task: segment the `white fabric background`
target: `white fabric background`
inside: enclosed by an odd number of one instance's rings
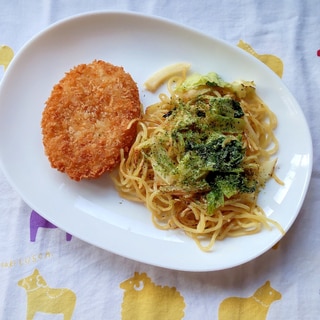
[[[25,319],[25,292],[15,284],[21,278],[30,274],[36,267],[45,271],[46,281],[56,287],[69,287],[77,291],[77,305],[73,319],[121,319],[121,307],[123,292],[119,287],[119,283],[133,275],[135,271],[147,273],[157,284],[175,286],[183,294],[186,305],[184,319],[218,319],[218,306],[223,299],[230,296],[250,296],[265,280],[270,280],[274,287],[282,293],[282,299],[271,306],[267,319],[319,319],[320,307],[320,214],[319,190],[320,186],[319,120],[320,116],[320,58],[316,55],[320,47],[320,2],[312,0],[278,1],[232,0],[199,0],[192,2],[183,0],[145,1],[132,0],[104,1],[48,0],[12,1],[0,0],[0,45],[9,45],[16,53],[32,37],[52,23],[75,14],[99,10],[128,10],[161,16],[194,28],[211,36],[221,38],[234,45],[241,39],[248,43],[259,53],[274,54],[281,58],[284,64],[283,80],[295,96],[304,112],[311,130],[314,147],[314,167],[309,191],[299,216],[277,250],[270,251],[253,261],[232,269],[218,272],[190,273],[167,270],[135,262],[112,254],[92,246],[74,237],[70,242],[65,242],[65,234],[62,230],[39,229],[37,237],[42,241],[29,242],[29,217],[31,210],[11,187],[0,171],[0,320]],[[37,315],[34,319],[63,319],[55,317]],[[0,65],[0,78],[4,74]],[[288,143],[294,143],[289,136]]]

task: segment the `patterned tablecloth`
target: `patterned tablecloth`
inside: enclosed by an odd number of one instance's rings
[[[186,272],[169,270],[129,260],[93,246],[58,228],[28,206],[0,172],[0,319],[6,320],[19,319],[149,319],[217,319],[221,320],[274,319],[319,319],[320,309],[320,213],[319,191],[320,185],[319,119],[320,115],[320,2],[312,0],[272,1],[238,0],[231,1],[201,0],[194,2],[179,0],[165,1],[151,0],[147,2],[132,0],[111,1],[107,0],[76,1],[36,0],[24,1],[13,0],[0,2],[0,80],[12,58],[29,39],[56,21],[80,13],[101,10],[133,11],[167,18],[196,29],[211,36],[222,39],[233,45],[237,45],[259,58],[279,75],[301,105],[311,131],[314,149],[314,164],[310,187],[299,215],[291,229],[277,245],[255,260],[231,269],[212,272]]]

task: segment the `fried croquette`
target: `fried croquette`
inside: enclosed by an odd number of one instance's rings
[[[96,60],[91,63],[78,65],[65,74],[58,84],[53,87],[51,94],[45,104],[41,122],[44,149],[52,167],[67,174],[71,179],[78,181],[85,178],[92,179],[101,176],[104,172],[113,170],[120,163],[120,149],[128,152],[136,137],[136,122],[132,120],[141,118],[141,105],[137,85],[129,74],[125,72],[123,68],[100,60]]]

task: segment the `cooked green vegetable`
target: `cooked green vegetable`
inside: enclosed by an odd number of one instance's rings
[[[210,72],[209,74],[203,75],[195,73],[190,76],[186,79],[178,90],[188,90],[193,89],[197,87],[206,85],[211,86],[216,86],[223,87],[227,85],[228,85],[219,75],[213,72]]]
[[[242,81],[238,80],[230,83],[226,82],[217,74],[213,72],[211,72],[206,75],[194,74],[188,77],[176,90],[179,91],[187,91],[195,89],[200,89],[198,88],[203,86],[212,87],[218,87],[227,89],[236,94],[238,98],[242,98],[251,92],[255,91],[255,86],[253,81]]]
[[[206,198],[209,216],[213,214],[217,208],[224,205],[224,199],[229,198],[238,193],[253,193],[257,187],[252,172],[244,167],[243,162],[245,155],[245,149],[243,143],[243,135],[245,127],[244,113],[237,97],[244,94],[254,88],[253,84],[248,82],[226,83],[216,73],[210,73],[206,76],[194,75],[189,78],[175,90],[186,91],[189,95],[187,100],[172,101],[172,109],[164,115],[164,129],[148,140],[140,148],[151,163],[154,170],[165,183],[160,189],[164,192],[168,192],[179,195],[183,194],[198,193]],[[213,86],[227,88],[232,94],[221,97],[214,96],[211,92]],[[190,89],[195,91],[190,97]]]

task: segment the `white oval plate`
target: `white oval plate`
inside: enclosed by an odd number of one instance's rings
[[[242,50],[188,28],[163,19],[133,13],[115,12],[96,12],[73,17],[54,24],[27,43],[10,64],[0,87],[0,156],[2,169],[9,181],[30,207],[60,228],[89,243],[125,257],[149,264],[178,270],[193,271],[221,270],[242,264],[259,256],[273,246],[282,236],[278,229],[264,230],[258,234],[217,242],[212,252],[208,253],[201,252],[192,240],[179,231],[160,231],[153,226],[150,214],[143,206],[121,199],[116,192],[108,175],[94,181],[73,182],[65,175],[51,168],[43,150],[40,123],[44,104],[54,86],[69,69],[80,63],[88,63],[95,59],[101,59],[124,67],[138,83],[142,103],[146,106],[158,99],[157,95],[144,91],[143,83],[155,71],[170,64],[183,61],[191,63],[193,72],[205,73],[215,71],[228,81],[240,79],[254,80],[259,94],[278,116],[279,126],[276,133],[280,143],[278,176],[286,183],[283,188],[271,180],[261,194],[259,200],[267,215],[279,222],[286,231],[291,227],[302,205],[309,183],[312,165],[312,146],[309,130],[302,112],[294,98],[279,78],[263,64]]]

